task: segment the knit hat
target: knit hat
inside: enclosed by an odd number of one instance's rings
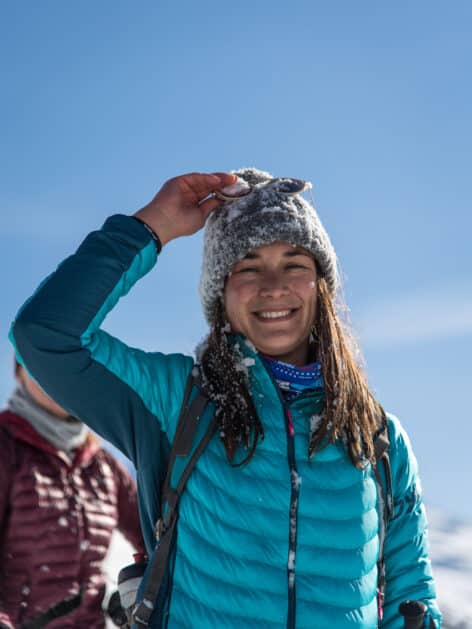
[[[222,207],[211,213],[206,223],[204,237],[204,246],[200,287],[200,295],[205,316],[210,326],[214,321],[218,300],[223,296],[225,280],[235,263],[242,259],[252,250],[260,246],[282,241],[305,248],[312,253],[333,295],[338,285],[337,260],[333,246],[313,206],[300,195],[288,196],[278,192],[276,186],[267,185],[274,177],[268,173],[254,168],[247,168],[231,172],[248,183],[253,188],[248,195],[224,203]]]

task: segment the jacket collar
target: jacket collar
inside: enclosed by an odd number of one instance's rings
[[[324,391],[322,390],[309,392],[290,402],[284,402],[281,392],[265,361],[250,340],[239,334],[231,334],[229,337],[230,344],[238,350],[241,356],[242,369],[247,370],[250,385],[254,395],[254,401],[258,410],[260,410],[260,401],[268,396],[279,401],[282,406],[298,409],[302,413],[306,412],[307,415],[312,415],[321,411],[324,400]]]

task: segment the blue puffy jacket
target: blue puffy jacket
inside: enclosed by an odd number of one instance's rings
[[[388,526],[385,550],[387,584],[383,620],[379,626],[376,595],[380,512],[377,483],[370,467],[360,470],[353,466],[342,443],[331,444],[308,459],[310,418],[323,408],[320,394],[303,395],[286,408],[273,381],[258,356],[241,338],[240,348],[248,358],[251,391],[266,434],[248,465],[238,468],[229,465],[220,438],[215,436],[197,463],[181,500],[176,547],[169,576],[164,618],[155,612],[152,627],[233,629],[250,628],[345,629],[352,627],[393,629],[402,627],[397,604],[408,598],[424,600],[439,624],[433,579],[427,553],[426,521],[417,474],[417,465],[407,437],[396,418],[389,417],[390,451],[393,481],[394,517]],[[195,363],[190,356],[149,353],[128,347],[99,328],[105,316],[116,303],[156,262],[156,248],[146,229],[131,217],[115,216],[107,220],[102,230],[90,234],[75,254],[64,261],[23,306],[11,330],[18,357],[49,395],[124,452],[136,465],[142,526],[149,552],[154,547],[154,526],[159,515],[160,491],[189,373]],[[286,413],[291,412],[296,434],[291,438],[286,429]]]

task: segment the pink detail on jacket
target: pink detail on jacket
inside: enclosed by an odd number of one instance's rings
[[[294,425],[293,423],[293,419],[290,410],[287,410],[287,424],[289,435],[290,437],[294,437],[295,433]]]
[[[48,624],[48,629],[102,629],[106,626],[101,604],[105,591],[105,579],[102,573],[102,562],[108,550],[113,530],[118,528],[138,552],[145,552],[140,530],[134,481],[120,464],[100,446],[96,438],[91,435],[71,460],[39,435],[26,420],[5,410],[0,415],[0,624],[16,627],[38,616],[56,603],[72,596],[82,587],[83,597],[80,607],[71,613]]]

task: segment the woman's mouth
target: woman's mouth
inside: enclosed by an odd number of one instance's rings
[[[259,311],[254,313],[256,317],[260,320],[265,321],[276,321],[285,320],[291,317],[296,310],[296,309],[283,309],[279,310],[267,310]]]

